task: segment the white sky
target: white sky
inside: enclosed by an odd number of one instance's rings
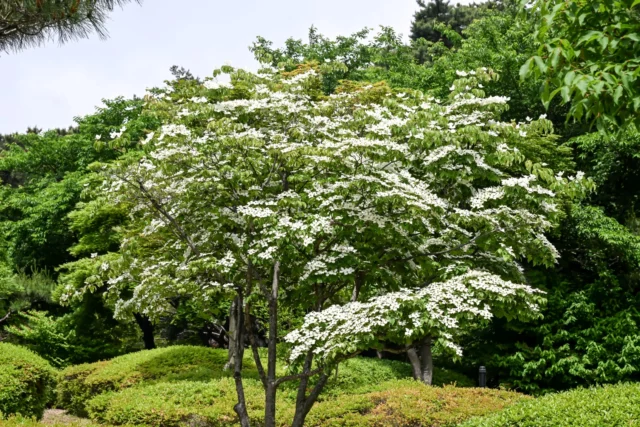
[[[200,77],[208,76],[212,70],[228,61],[234,66],[252,68],[256,66],[248,47],[259,35],[271,40],[277,48],[289,37],[306,39],[308,28],[314,24],[325,36],[348,35],[365,27],[392,26],[406,37],[414,13],[418,7],[414,0],[146,0],[140,6],[132,3],[113,12],[107,26],[111,37],[105,41],[98,40],[97,36],[59,46],[56,42],[10,54],[0,54],[0,134],[25,131],[28,126],[37,126],[41,128],[66,127],[73,124],[73,117],[92,113],[101,100],[120,96],[142,95],[147,87],[157,86],[170,77],[169,67],[175,64],[185,67]]]

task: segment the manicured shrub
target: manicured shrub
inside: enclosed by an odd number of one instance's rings
[[[45,360],[28,349],[7,343],[0,343],[0,412],[6,415],[15,414],[21,414],[28,417],[41,417],[46,406],[51,402],[54,395],[56,376],[56,370]]]
[[[585,389],[576,389],[571,391],[549,395],[533,400],[524,401],[505,410],[487,417],[474,419],[464,424],[464,427],[505,427],[509,426],[528,427],[589,427],[612,426],[640,426],[640,383],[624,384]]]
[[[227,354],[225,350],[186,346],[174,346],[170,347],[133,353],[107,361],[70,367],[62,371],[57,391],[58,405],[79,416],[87,416],[86,403],[95,396],[111,391],[119,391],[140,383],[151,384],[159,382],[193,381],[198,382],[207,382],[230,376],[231,372],[224,372],[223,367],[226,362]],[[337,375],[333,375],[327,386],[322,399],[347,392],[371,391],[371,387],[390,380],[411,377],[411,367],[406,363],[396,361],[367,358],[356,358],[347,361],[340,365]],[[470,386],[474,383],[466,377],[451,371],[436,369],[434,375],[434,384],[439,385],[455,383],[460,386]],[[246,351],[244,376],[249,379],[258,377],[250,354]],[[291,397],[296,396],[292,383],[283,388],[281,395]]]
[[[412,380],[400,380],[383,383],[377,391],[365,394],[340,396],[334,400],[326,400],[315,405],[306,420],[306,426],[333,426],[337,425],[360,426],[431,426],[435,427],[454,426],[471,417],[489,414],[519,402],[531,398],[518,393],[494,389],[462,388],[450,386],[440,387],[431,387]]]
[[[62,371],[57,392],[59,406],[78,416],[87,416],[85,405],[91,398],[106,392],[121,390],[143,382],[148,383],[182,381],[208,381],[230,375],[222,370],[227,358],[226,350],[189,346],[174,346],[152,350],[147,350],[120,356],[108,361],[74,366]],[[249,376],[257,374],[251,369],[253,365],[248,354],[245,363]]]
[[[503,408],[528,397],[512,392],[487,389],[447,387],[430,387],[412,380],[396,380],[377,384],[374,392],[355,394],[346,393],[325,398],[314,407],[308,417],[305,426],[331,426],[338,425],[361,426],[386,425],[405,426],[452,426],[473,416],[485,415]],[[93,421],[117,425],[127,423],[175,427],[186,425],[196,425],[200,427],[227,425],[237,425],[238,420],[233,410],[236,399],[235,385],[231,378],[224,378],[208,383],[185,381],[161,383],[140,386],[101,395],[91,400],[87,406]],[[245,386],[249,416],[258,426],[262,419],[264,408],[264,393],[258,380],[247,380]],[[294,413],[294,400],[280,392],[277,397],[277,409],[278,425],[289,425]]]
[[[332,375],[320,398],[347,393],[358,393],[371,391],[372,387],[391,380],[412,378],[412,367],[407,363],[392,360],[358,357],[346,361],[339,365],[336,375]],[[434,368],[433,385],[441,386],[448,384],[455,384],[460,387],[474,387],[474,382],[466,376],[450,370]]]

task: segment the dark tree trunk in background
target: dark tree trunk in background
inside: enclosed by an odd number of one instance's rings
[[[407,355],[409,359],[410,363],[412,367],[413,378],[417,380],[421,380],[421,366],[420,359],[417,352],[415,348],[411,348],[407,351]]]
[[[135,319],[143,334],[143,339],[144,345],[146,350],[154,349],[156,348],[154,336],[154,324],[150,321],[149,317],[139,313],[134,313]]]
[[[428,336],[422,344],[421,351],[421,363],[422,367],[421,372],[421,378],[424,383],[428,385],[432,385],[433,373],[433,366],[432,351],[431,347],[432,341]]]
[[[433,375],[432,340],[431,336],[427,338],[419,344],[419,354],[417,348],[411,348],[407,350],[407,355],[412,367],[413,378],[421,381],[428,385],[432,385]]]
[[[240,328],[239,321],[239,316],[241,315],[242,307],[238,308],[239,297],[235,297],[230,308],[228,337],[229,341],[228,358],[227,364],[225,365],[225,369],[229,369],[234,368],[239,346],[243,347],[244,343],[243,342],[237,343],[236,341],[241,334],[237,334]]]

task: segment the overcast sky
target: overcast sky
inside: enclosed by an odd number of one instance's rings
[[[11,55],[0,54],[0,134],[25,131],[28,126],[37,126],[45,129],[72,125],[74,117],[92,113],[102,99],[144,93],[146,88],[159,85],[170,77],[169,66],[176,64],[189,69],[197,76],[208,76],[214,68],[228,62],[237,67],[257,68],[248,47],[259,34],[280,46],[289,36],[306,39],[309,26],[315,25],[323,35],[332,36],[350,34],[365,27],[376,28],[380,25],[391,26],[404,35],[408,35],[411,19],[417,7],[415,0],[145,0],[141,6],[133,3],[115,11],[107,25],[110,38],[103,42],[95,36],[61,46],[53,42],[39,48],[31,48]]]

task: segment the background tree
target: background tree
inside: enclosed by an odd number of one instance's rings
[[[542,99],[546,105],[558,94],[565,103],[571,104],[567,117],[595,124],[601,132],[631,123],[640,125],[640,3],[633,0],[604,0],[588,1],[540,0],[534,2],[528,18],[537,22],[535,35],[539,46],[537,54],[523,64],[521,72],[523,76],[531,74],[545,77],[541,86]]]
[[[86,38],[92,33],[97,33],[100,38],[106,38],[108,33],[104,25],[109,13],[117,6],[122,6],[132,0],[5,0],[0,3],[0,51],[9,52],[40,45],[47,40],[57,40],[61,43],[80,38]],[[135,0],[138,4],[142,0]]]
[[[488,11],[501,5],[501,2],[493,1],[485,2],[477,4],[473,3],[466,5],[457,4],[453,7],[448,0],[432,0],[427,3],[423,0],[417,0],[417,3],[420,8],[415,14],[412,22],[410,36],[413,41],[424,39],[432,43],[443,42],[446,47],[450,48],[457,44],[455,39],[443,29],[448,27],[456,33],[462,35],[464,30],[476,19],[480,18]]]

